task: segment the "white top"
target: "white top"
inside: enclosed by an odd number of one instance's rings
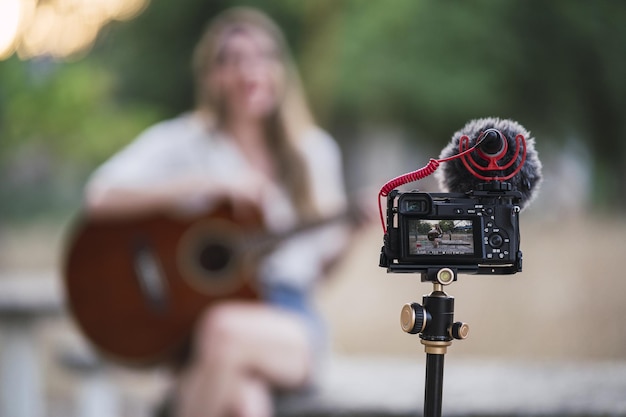
[[[191,114],[184,114],[179,117],[156,124],[145,131],[129,145],[106,162],[94,172],[88,184],[89,187],[97,186],[101,190],[112,188],[130,189],[156,185],[176,179],[195,178],[202,176],[227,184],[258,174],[233,142],[225,134],[209,132],[201,120]],[[282,283],[306,290],[321,273],[323,264],[342,249],[347,239],[347,232],[345,228],[334,225],[301,233],[282,243],[261,265],[260,278],[267,284]],[[309,173],[314,204],[323,216],[332,216],[345,210],[346,206],[340,150],[335,141],[325,132],[316,129],[308,132],[299,143]],[[297,217],[293,206],[284,190],[277,184],[263,196],[262,209],[268,229],[276,232],[288,230],[296,225]]]

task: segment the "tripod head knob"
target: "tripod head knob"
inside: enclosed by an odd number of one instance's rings
[[[455,339],[460,340],[465,339],[468,337],[469,333],[469,326],[467,323],[461,322],[457,322],[453,323],[450,329],[450,335]]]
[[[429,319],[429,315],[423,307],[419,304],[414,302],[415,303],[408,303],[404,305],[401,311],[401,326],[404,331],[411,334],[417,334],[423,332]]]

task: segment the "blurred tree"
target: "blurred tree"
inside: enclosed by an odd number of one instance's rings
[[[626,13],[626,3],[612,0],[584,1],[563,1],[520,0],[505,2],[482,0],[463,2],[432,0],[394,2],[392,8],[385,2],[341,1],[342,25],[336,37],[343,43],[340,59],[335,64],[341,73],[336,84],[334,118],[341,123],[357,123],[362,120],[404,124],[423,140],[430,138],[441,145],[470,118],[494,116],[517,119],[538,137],[539,146],[553,138],[584,140],[592,151],[595,165],[597,203],[626,208],[626,170],[621,166],[626,157],[626,143],[618,139],[626,135],[626,118],[622,117],[626,106],[626,83],[623,79],[626,69],[626,27],[620,20]]]
[[[442,231],[445,232],[451,232],[455,227],[454,221],[452,220],[441,220],[439,223],[439,225]]]
[[[518,112],[527,114],[532,123],[568,136],[582,136],[593,154],[596,175],[595,194],[600,203],[616,205],[623,208],[626,201],[626,171],[623,166],[626,156],[626,142],[620,139],[626,137],[626,80],[626,55],[623,50],[626,43],[626,27],[623,23],[623,18],[626,14],[626,2],[607,0],[590,2],[580,1],[534,2],[519,2],[509,12],[510,19],[515,27],[519,27],[518,45],[524,60],[521,64],[518,77],[507,85],[511,94],[519,100]],[[521,28],[528,34],[525,39]]]
[[[432,229],[432,225],[429,223],[425,221],[418,220],[416,226],[417,234],[420,234],[425,235]]]
[[[222,9],[235,5],[252,5],[268,12],[285,32],[301,71],[316,114],[330,131],[355,133],[362,125],[401,125],[415,138],[439,147],[470,118],[492,116],[516,119],[532,131],[540,147],[552,140],[582,139],[593,152],[596,197],[601,204],[626,208],[626,170],[621,166],[626,158],[626,143],[620,139],[626,134],[626,83],[622,79],[626,71],[626,26],[620,23],[626,12],[626,2],[611,0],[515,0],[507,1],[395,0],[391,2],[356,0],[285,1],[281,0],[182,0],[178,1],[152,0],[147,10],[135,21],[113,24],[104,30],[91,54],[80,62],[64,63],[7,61],[0,64],[0,133],[2,137],[0,162],[25,143],[43,143],[64,158],[93,165],[133,138],[139,130],[159,118],[173,116],[193,106],[193,87],[189,64],[191,52],[207,21]]]
[[[58,207],[66,198],[67,182],[73,177],[83,178],[89,170],[127,142],[148,124],[158,120],[159,116],[154,110],[142,104],[122,105],[113,101],[111,94],[114,80],[108,72],[88,61],[61,64],[45,59],[23,62],[13,59],[0,63],[0,78],[3,87],[0,93],[0,199],[0,219],[22,217],[68,207]],[[78,206],[78,193],[70,193],[74,206]],[[76,181],[70,181],[76,188]]]
[[[47,148],[60,158],[89,165],[98,162],[127,142],[127,135],[137,133],[145,124],[157,119],[156,114],[146,106],[121,105],[112,101],[111,94],[113,79],[111,74],[88,61],[61,65],[48,60],[21,62],[14,59],[3,64],[1,75],[5,82],[2,131],[4,140],[0,146],[2,158],[6,158],[23,143]]]

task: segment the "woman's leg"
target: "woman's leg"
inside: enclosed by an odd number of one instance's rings
[[[303,319],[292,313],[261,303],[231,302],[211,307],[201,319],[196,331],[193,355],[190,363],[181,376],[177,392],[177,417],[225,417],[234,414],[240,417],[268,417],[272,415],[270,392],[272,387],[289,389],[305,385],[310,374],[312,354],[307,329]]]
[[[232,404],[231,415],[235,417],[272,417],[274,407],[271,389],[267,382],[261,378],[250,375],[246,378],[242,378],[235,394],[235,400]]]

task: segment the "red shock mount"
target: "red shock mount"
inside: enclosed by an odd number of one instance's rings
[[[477,178],[487,181],[506,181],[517,175],[523,166],[526,158],[526,144],[524,136],[519,134],[515,137],[516,145],[516,150],[509,162],[501,166],[497,163],[503,159],[508,150],[508,142],[502,133],[498,131],[498,133],[503,139],[503,145],[500,151],[493,155],[485,153],[482,149],[478,148],[475,153],[483,160],[487,162],[486,166],[480,165],[472,156],[468,156],[465,151],[474,149],[479,145],[485,134],[483,131],[476,142],[478,143],[469,149],[469,137],[466,135],[461,136],[459,143],[459,154],[454,156],[460,156],[462,162],[469,172]],[[512,172],[505,176],[485,176],[475,171],[488,172],[504,171],[510,168],[517,160],[520,153],[520,149],[523,149],[522,158],[520,162]]]
[[[466,135],[461,136],[459,143],[459,153],[449,157],[440,159],[430,159],[429,163],[424,167],[391,179],[381,187],[378,197],[379,214],[383,230],[386,234],[386,227],[383,214],[381,198],[386,196],[393,190],[401,185],[420,180],[434,173],[441,163],[460,158],[465,167],[474,177],[486,181],[506,181],[517,175],[522,168],[526,158],[526,144],[524,136],[519,134],[515,137],[516,147],[515,152],[509,161],[503,165],[497,165],[505,156],[508,150],[508,141],[502,133],[495,129],[488,129],[480,134],[473,147],[469,147],[470,138]],[[488,154],[479,148],[489,130],[495,130],[503,140],[501,149],[496,154]],[[521,150],[522,154],[520,163],[506,176],[486,176],[482,174],[508,170],[518,159]],[[471,153],[476,150],[477,157],[485,161],[486,165],[480,164]]]

